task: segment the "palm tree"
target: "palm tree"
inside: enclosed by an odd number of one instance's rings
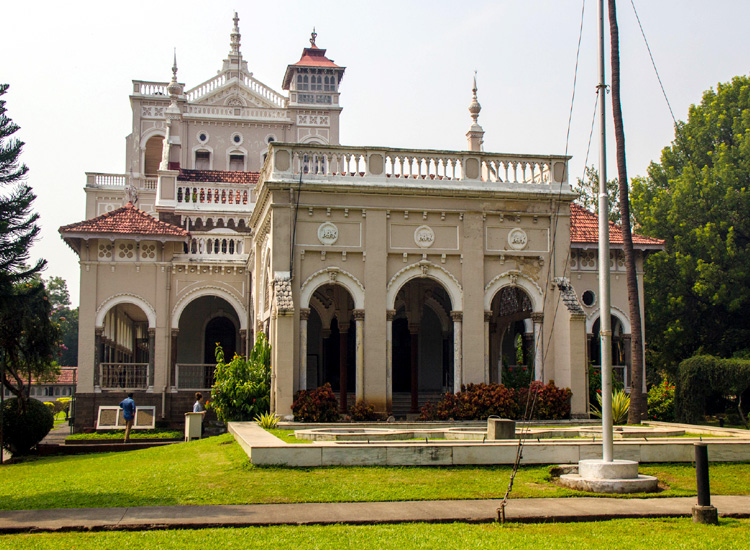
[[[626,279],[629,301],[629,311],[631,323],[631,376],[630,380],[631,400],[627,423],[634,424],[638,423],[644,418],[647,411],[647,405],[645,395],[642,390],[643,378],[643,356],[642,327],[635,261],[630,222],[629,192],[626,165],[625,142],[620,96],[620,78],[619,35],[616,14],[616,0],[608,0],[611,44],[612,100],[616,145],[616,154],[618,170],[620,210],[626,271]]]

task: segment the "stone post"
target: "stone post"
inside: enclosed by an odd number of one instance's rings
[[[177,329],[171,329],[170,356],[170,380],[173,392],[176,392],[178,387],[177,370],[176,363],[177,365],[177,341],[179,330]]]
[[[393,382],[392,377],[393,359],[392,355],[393,351],[393,322],[396,312],[395,310],[386,310],[386,409],[389,414],[392,412],[392,404]]]
[[[365,309],[356,309],[352,311],[355,320],[356,342],[355,352],[356,354],[356,379],[355,400],[358,401],[366,399],[364,390],[365,386],[364,359],[364,329]]]
[[[450,315],[453,321],[454,331],[454,393],[458,393],[461,389],[463,376],[462,353],[462,328],[463,312],[459,311],[451,311]]]
[[[345,413],[347,409],[347,361],[348,343],[347,338],[349,326],[349,323],[339,323],[339,332],[340,336],[339,341],[339,355],[340,393],[340,409],[342,413]]]
[[[544,383],[543,346],[542,328],[543,324],[544,314],[536,312],[531,314],[531,318],[533,322],[534,336],[534,380]]]
[[[147,384],[149,392],[153,392],[154,382],[155,349],[155,340],[156,328],[148,328],[148,335],[149,357],[147,376]]]
[[[416,413],[419,411],[418,399],[419,391],[418,382],[419,384],[419,354],[418,350],[419,340],[419,324],[409,324],[408,328],[410,333],[410,357],[411,379],[410,390],[411,388],[411,402],[410,413]]]
[[[492,311],[485,311],[484,314],[484,383],[486,384],[490,382],[490,323],[492,316]]]
[[[310,312],[310,308],[301,308],[300,312],[299,331],[300,329],[299,348],[299,390],[307,390],[307,352],[308,342],[307,344],[308,334],[307,325]]]
[[[95,350],[94,373],[94,387],[97,392],[100,388],[101,360],[103,353],[103,327],[95,327]]]

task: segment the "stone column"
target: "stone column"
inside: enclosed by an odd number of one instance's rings
[[[487,384],[490,382],[490,323],[492,316],[492,311],[485,311],[484,314],[484,383]]]
[[[356,373],[355,400],[360,401],[365,399],[364,360],[364,329],[365,309],[356,309],[352,311],[355,320],[356,340]]]
[[[247,329],[239,329],[240,343],[240,356],[247,356]]]
[[[103,327],[95,327],[95,350],[94,373],[94,387],[95,391],[100,390],[100,381],[101,361],[103,353]]]
[[[339,323],[339,330],[340,335],[339,344],[339,350],[340,388],[340,408],[341,412],[346,412],[347,408],[347,360],[348,344],[347,339],[349,323]]]
[[[536,312],[531,314],[531,318],[533,322],[534,338],[534,380],[544,382],[543,347],[542,330],[544,314]]]
[[[462,328],[463,312],[459,311],[451,311],[451,319],[453,320],[454,336],[454,393],[460,392],[463,377],[462,352]]]
[[[300,312],[299,331],[300,329],[299,346],[299,390],[307,390],[307,352],[308,342],[307,344],[308,334],[307,325],[310,312],[310,308],[301,308]]]
[[[392,355],[393,351],[393,322],[396,312],[395,310],[386,310],[386,409],[389,414],[392,413],[392,400],[393,386],[392,377],[393,359]]]
[[[155,340],[156,328],[149,328],[148,331],[149,359],[147,375],[147,384],[149,392],[153,392],[154,380],[155,351]]]
[[[173,392],[176,392],[178,387],[177,372],[177,341],[179,330],[177,329],[171,329],[170,356],[170,380]]]
[[[416,413],[419,411],[418,400],[419,390],[418,386],[419,380],[419,374],[418,372],[419,366],[418,362],[419,358],[418,348],[419,340],[419,324],[409,324],[410,342],[410,358],[411,380],[410,389],[411,387],[411,402],[410,413]]]

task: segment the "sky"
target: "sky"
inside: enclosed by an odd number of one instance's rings
[[[0,82],[11,84],[5,98],[8,114],[21,128],[16,135],[26,143],[22,159],[30,169],[28,180],[38,197],[33,206],[41,215],[42,235],[31,251],[32,260],[42,257],[49,261],[45,275],[65,278],[75,306],[79,296],[78,258],[59,236],[58,227],[85,219],[85,172],[125,173],[125,138],[133,125],[128,97],[134,80],[169,81],[176,47],[180,81],[190,88],[214,76],[228,53],[233,12],[239,11],[243,55],[255,77],[280,92],[285,66],[297,62],[315,26],[318,46],[346,71],[341,87],[341,144],[465,150],[474,70],[477,74],[485,151],[511,153],[572,155],[569,181],[582,177],[588,151],[588,164],[598,164],[599,149],[597,133],[588,148],[598,79],[597,48],[597,2],[590,0],[498,0],[462,2],[442,0],[318,1],[184,0],[177,2],[131,0],[127,2],[29,0],[3,4],[0,42]],[[750,2],[739,0],[633,0],[676,119],[686,121],[690,105],[699,103],[704,91],[748,71]],[[673,123],[629,0],[618,1],[620,35],[622,102],[629,176],[643,175],[674,137]],[[583,29],[569,140],[567,134],[583,5]],[[614,135],[610,124],[608,143],[608,175],[615,176]]]

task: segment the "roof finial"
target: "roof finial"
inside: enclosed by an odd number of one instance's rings
[[[172,70],[173,74],[173,80],[176,81],[176,77],[178,69],[177,65],[176,54],[176,46],[174,49],[174,57]]]
[[[167,91],[170,96],[173,100],[182,93],[182,89],[177,80],[177,73],[178,71],[176,57],[176,47],[174,50],[174,57],[172,71],[173,75],[171,81],[167,87]]]
[[[311,35],[310,41],[312,49],[313,48],[317,48],[316,44],[316,40],[317,34],[314,27],[312,32]]]
[[[232,31],[230,35],[230,55],[239,56],[240,54],[240,41],[241,37],[239,28],[238,24],[239,18],[236,11],[233,18],[234,26]]]
[[[481,106],[478,101],[477,96],[477,92],[478,90],[476,76],[477,78],[477,72],[475,69],[474,74],[472,93],[473,93],[472,101],[469,108],[470,113],[475,125],[478,124],[478,117],[481,110]]]

